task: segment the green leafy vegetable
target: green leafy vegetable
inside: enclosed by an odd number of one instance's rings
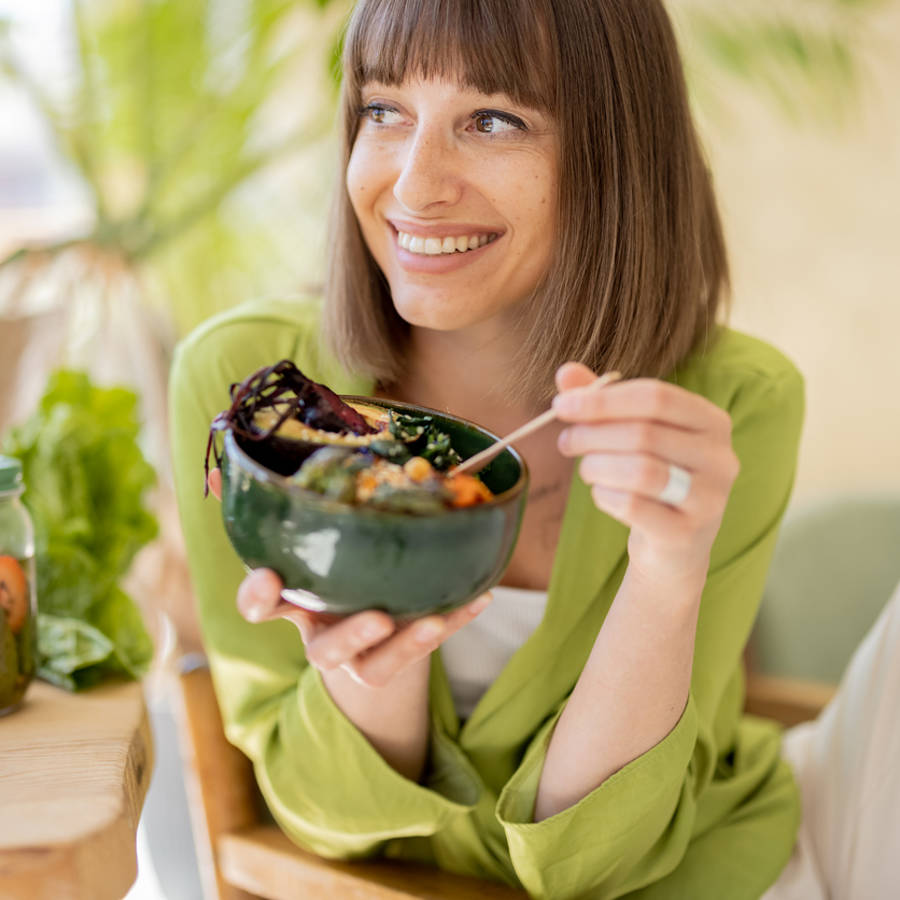
[[[24,501],[34,520],[36,544],[39,676],[71,690],[82,689],[110,676],[141,677],[152,657],[152,644],[135,603],[118,585],[139,549],[156,536],[158,524],[143,504],[144,493],[155,483],[155,474],[138,447],[137,396],[123,388],[97,388],[84,373],[63,370],[53,374],[36,413],[25,424],[9,433],[2,452],[21,458],[26,489]]]
[[[405,444],[398,440],[379,439],[372,442],[368,445],[368,449],[374,454],[395,464],[402,465],[409,460],[412,456],[408,448]]]
[[[450,436],[438,428],[430,415],[416,416],[392,412],[389,427],[391,434],[404,443],[412,455],[420,456],[428,460],[435,469],[442,472],[462,461],[451,445]]]

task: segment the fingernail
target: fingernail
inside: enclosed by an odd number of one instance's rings
[[[565,453],[570,450],[572,440],[570,430],[565,428],[560,434],[558,440],[558,448],[561,452]]]
[[[430,643],[440,636],[444,630],[444,623],[440,620],[431,619],[424,622],[417,626],[414,637],[417,642],[422,644],[426,644]]]
[[[254,623],[257,623],[263,621],[266,612],[265,607],[261,604],[255,603],[248,606],[245,610],[245,618]]]
[[[471,604],[469,608],[470,612],[473,616],[482,612],[492,601],[492,594],[485,594],[480,597]]]

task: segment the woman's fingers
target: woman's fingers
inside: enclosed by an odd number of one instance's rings
[[[702,431],[719,435],[730,435],[731,423],[728,414],[704,398],[676,385],[654,379],[635,379],[610,385],[596,386],[596,382],[562,392],[554,398],[553,405],[561,421],[572,423],[589,423],[596,424],[617,421],[653,421],[693,431]]]
[[[698,441],[695,432],[650,421],[631,421],[599,424],[581,424],[571,425],[562,431],[558,440],[558,446],[561,453],[569,457],[577,457],[592,453],[624,454],[629,453],[645,454],[658,457],[684,467],[692,468],[701,466],[705,461],[710,445],[709,441]]]
[[[580,457],[579,474],[590,487],[595,505],[630,528],[629,547],[632,562],[638,562],[645,571],[665,574],[696,569],[708,564],[709,550],[717,532],[739,465],[731,443],[731,420],[728,414],[706,399],[676,385],[653,379],[636,379],[606,386],[588,379],[582,368],[562,367],[556,380],[560,391],[553,401],[558,418],[569,425],[559,436],[559,451],[568,457]]]
[[[322,630],[306,645],[307,659],[319,669],[326,670],[337,668],[351,661],[357,656],[383,641],[396,631],[396,625],[386,613],[375,610],[371,610],[345,618]]]
[[[239,612],[247,621],[255,624],[280,619],[286,619],[296,625],[301,634],[304,645],[308,646],[320,633],[329,629],[337,623],[348,621],[340,617],[310,611],[283,599],[281,595],[283,583],[277,574],[271,570],[265,568],[252,571],[239,586],[236,601]],[[393,629],[392,621],[386,614],[375,611],[363,615],[373,615],[387,620]]]
[[[219,468],[214,468],[209,471],[207,482],[209,491],[215,496],[217,500],[221,501],[222,487],[222,481],[221,472]]]
[[[387,684],[394,676],[431,653],[453,634],[470,622],[491,603],[491,596],[489,592],[463,607],[443,616],[429,616],[418,620],[404,627],[384,643],[362,654],[345,666],[354,679],[371,687],[378,687]]]
[[[239,586],[236,599],[238,610],[247,621],[256,623],[269,620],[275,616],[277,608],[281,602],[281,592],[283,583],[277,574],[270,569],[260,568],[249,573]]]
[[[589,453],[582,457],[579,466],[579,474],[587,484],[608,490],[635,494],[653,500],[657,500],[666,486],[670,476],[670,464],[657,457],[645,454],[623,454]],[[696,503],[698,499],[696,489],[686,502]]]
[[[344,668],[355,680],[373,687],[384,685],[405,668],[431,653],[445,640],[477,616],[491,601],[490,593],[485,594],[463,607],[445,615],[428,616],[401,627],[386,613],[378,610],[369,610],[349,617],[337,619],[308,611],[281,599],[282,582],[275,572],[267,569],[258,569],[250,573],[239,586],[237,598],[238,609],[247,621],[255,623],[285,618],[293,622],[301,631],[308,661],[322,671]]]
[[[591,493],[594,503],[607,514],[633,529],[638,529],[646,535],[657,537],[676,532],[682,531],[686,517],[683,511],[661,503],[657,500],[629,492],[612,489],[592,484]]]
[[[430,616],[421,619],[405,627],[393,637],[381,646],[353,660],[351,667],[352,673],[357,680],[372,687],[384,686],[395,676],[414,663],[431,653],[448,636],[447,627],[441,616]]]
[[[555,375],[555,381],[558,392],[562,392],[589,385],[597,379],[597,375],[588,367],[581,363],[575,362],[568,362],[560,366]]]

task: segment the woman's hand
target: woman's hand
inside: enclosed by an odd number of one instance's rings
[[[280,618],[291,620],[299,629],[309,663],[323,672],[342,669],[358,683],[370,687],[385,687],[399,674],[428,656],[453,634],[474,619],[490,603],[491,595],[485,594],[465,606],[444,615],[431,615],[400,626],[384,611],[370,610],[346,617],[329,616],[305,610],[280,598],[282,581],[269,569],[258,569],[248,575],[238,588],[237,603],[239,611],[250,623]]]
[[[589,486],[596,506],[631,528],[629,543],[630,562],[642,576],[654,580],[693,576],[708,569],[709,555],[740,465],[731,445],[731,420],[727,413],[704,398],[672,384],[653,379],[637,379],[596,388],[597,375],[581,364],[567,363],[557,371],[556,382],[559,393],[553,402],[560,420],[571,424],[560,434],[559,449],[565,456],[581,456],[579,473]],[[664,492],[672,479],[683,488],[689,479],[687,494],[677,505],[665,501]]]
[[[309,611],[281,599],[283,583],[276,573],[268,569],[257,569],[250,573],[239,586],[237,600],[238,610],[247,621],[255,623],[283,618],[293,622],[299,629],[309,663],[324,673],[342,669],[359,684],[371,687],[386,687],[398,674],[426,658],[449,637],[476,617],[490,602],[491,594],[485,594],[465,606],[444,615],[431,615],[400,626],[386,612],[371,609],[345,618]],[[221,498],[221,472],[214,468],[209,475],[209,489],[217,498]]]
[[[639,379],[598,387],[596,376],[582,364],[566,363],[557,373],[558,394],[553,403],[560,419],[569,424],[559,436],[559,449],[567,456],[581,456],[580,475],[589,484],[596,506],[630,527],[628,568],[597,636],[590,655],[551,737],[536,795],[534,818],[538,822],[574,805],[612,775],[656,745],[675,727],[689,698],[698,615],[712,548],[739,465],[731,445],[731,418],[709,401],[674,385],[651,379]]]

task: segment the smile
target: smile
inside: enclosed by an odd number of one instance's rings
[[[435,236],[424,237],[398,230],[398,245],[414,254],[432,256],[444,254],[464,253],[471,250],[475,250],[493,241],[498,237],[497,233],[439,237]]]

